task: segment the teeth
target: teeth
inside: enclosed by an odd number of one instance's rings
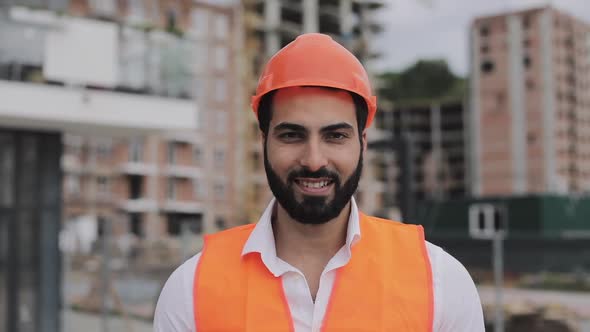
[[[328,181],[312,182],[305,182],[303,181],[301,182],[304,187],[313,188],[320,188],[324,187],[328,185]]]

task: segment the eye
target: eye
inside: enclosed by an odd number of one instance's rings
[[[288,142],[295,141],[302,139],[304,135],[302,133],[296,132],[284,132],[280,134],[279,133],[278,137],[280,140]]]
[[[334,141],[340,141],[348,138],[349,137],[347,134],[340,132],[331,132],[326,134],[326,139]]]

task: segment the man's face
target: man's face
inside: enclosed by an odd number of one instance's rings
[[[359,140],[355,106],[351,96],[348,92],[314,87],[294,87],[279,90],[274,96],[272,116],[269,126],[268,135],[265,139],[264,154],[265,168],[270,188],[281,206],[293,219],[305,224],[320,224],[336,218],[347,204],[357,188],[362,169],[362,154],[366,147],[366,133]]]

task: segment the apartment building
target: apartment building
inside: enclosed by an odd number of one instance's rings
[[[476,195],[519,195],[529,193],[571,193],[588,192],[590,188],[590,25],[569,14],[549,6],[534,9],[476,18],[471,27],[471,74],[470,167],[473,171],[471,192]]]
[[[108,178],[113,166],[109,164],[111,140],[169,132],[194,131],[197,123],[195,103],[185,98],[172,98],[157,93],[147,94],[123,92],[117,69],[119,25],[104,19],[94,20],[61,14],[68,12],[70,1],[0,1],[0,129],[0,331],[61,331],[60,311],[63,307],[61,288],[61,253],[59,245],[65,243],[59,233],[63,228],[62,218],[72,213],[62,200],[62,178],[69,193],[87,192],[87,187],[96,187],[93,211],[82,211],[83,205],[71,207],[80,209],[78,213],[102,213],[108,209]],[[64,173],[90,176],[94,181],[77,182]],[[62,165],[73,168],[64,172]],[[92,137],[82,141],[79,137]]]
[[[64,139],[65,151],[64,163],[65,219],[87,218],[89,214],[99,221],[98,233],[102,233],[101,220],[112,221],[113,232],[122,233],[129,232],[140,238],[151,240],[174,237],[187,232],[194,235],[193,244],[198,247],[202,233],[216,231],[236,224],[234,170],[236,166],[235,152],[237,99],[235,94],[237,71],[235,64],[236,44],[236,9],[232,4],[222,5],[214,1],[85,1],[77,0],[70,3],[69,12],[75,15],[104,19],[122,23],[119,58],[121,82],[116,89],[147,96],[160,95],[193,103],[198,116],[195,130],[167,132],[163,134],[122,139],[81,135],[66,135]]]
[[[243,81],[245,100],[249,100],[254,93],[259,75],[265,62],[275,53],[302,33],[317,32],[328,34],[346,47],[361,60],[370,71],[372,59],[378,56],[372,43],[375,35],[381,31],[381,27],[375,18],[375,13],[384,5],[384,1],[372,0],[368,1],[354,0],[243,0],[243,23],[245,31]],[[245,111],[240,121],[243,149],[239,160],[243,160],[240,172],[240,207],[246,221],[256,221],[268,203],[272,194],[268,188],[264,171],[262,147],[258,125],[251,111]],[[361,206],[366,213],[376,211],[379,207],[385,184],[376,180],[369,165],[373,163],[375,152],[368,151],[365,161],[365,170],[359,187],[362,194]],[[376,133],[377,129],[371,129],[370,138]]]

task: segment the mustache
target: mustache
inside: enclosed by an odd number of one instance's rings
[[[335,172],[331,171],[324,167],[312,172],[309,168],[304,168],[296,170],[290,172],[287,178],[288,183],[294,183],[295,179],[300,177],[307,178],[328,178],[333,181],[336,185],[340,185],[340,180],[339,175]]]

